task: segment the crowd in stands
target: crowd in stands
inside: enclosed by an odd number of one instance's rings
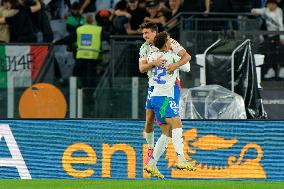
[[[207,14],[211,12],[249,12],[253,8],[259,8],[265,6],[265,0],[178,0],[0,0],[1,4],[0,13],[0,28],[0,41],[5,42],[49,42],[53,41],[53,37],[50,25],[50,20],[57,19],[66,19],[67,29],[70,34],[76,31],[76,27],[84,24],[84,16],[88,13],[95,13],[97,24],[103,25],[104,29],[109,33],[116,34],[139,34],[139,25],[145,22],[152,22],[157,23],[161,31],[167,22],[180,12],[203,12]],[[283,8],[283,0],[275,0],[280,8]],[[42,35],[39,40],[38,32]]]
[[[27,43],[44,42],[58,44],[63,44],[67,45],[69,49],[74,51],[77,39],[77,28],[86,24],[85,16],[91,12],[95,18],[95,24],[102,27],[101,37],[102,41],[107,41],[110,34],[125,35],[133,35],[140,34],[139,27],[142,23],[149,22],[156,23],[162,32],[167,22],[175,17],[180,12],[201,12],[206,16],[211,12],[249,12],[254,8],[261,8],[265,6],[267,0],[0,0],[1,5],[0,10],[0,42],[9,43]],[[68,33],[63,39],[55,39],[51,27],[50,21],[57,19],[64,19]],[[273,0],[278,6],[280,10],[284,8],[284,0]],[[174,20],[166,26],[170,27],[175,26],[177,20]],[[283,15],[281,10],[281,23]],[[73,55],[76,56],[76,51]]]

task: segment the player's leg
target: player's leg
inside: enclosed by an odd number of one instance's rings
[[[157,163],[161,156],[165,151],[168,144],[170,140],[170,137],[168,136],[170,132],[170,129],[168,125],[163,125],[162,127],[161,125],[162,134],[158,140],[157,141],[155,145],[152,157],[149,163],[145,166],[144,170],[151,174],[152,176],[157,177],[163,179],[164,177],[160,172],[157,167]]]
[[[159,171],[156,166],[157,163],[162,154],[165,152],[167,145],[170,139],[169,135],[170,133],[170,128],[169,126],[165,124],[165,120],[161,118],[159,111],[160,111],[160,108],[162,105],[165,97],[154,97],[151,99],[151,103],[153,106],[153,111],[154,109],[156,119],[162,131],[162,135],[160,137],[157,141],[154,148],[153,155],[149,163],[145,166],[144,170],[145,170],[150,173],[152,174],[150,175],[160,178],[164,178],[164,177]]]
[[[176,165],[178,169],[184,169],[192,171],[196,169],[195,168],[191,163],[187,161],[184,155],[184,149],[183,151],[184,146],[184,142],[182,134],[183,130],[182,128],[182,124],[181,120],[179,116],[175,116],[177,117],[166,118],[166,121],[168,125],[172,128],[172,142],[175,150],[178,157],[178,161],[177,165]]]
[[[154,111],[151,109],[146,109],[146,119],[144,129],[145,134],[145,138],[149,146],[149,149],[153,149],[154,147],[154,122],[155,118]]]
[[[170,140],[170,138],[169,136],[171,131],[169,125],[165,124],[160,125],[160,126],[162,133],[158,140],[157,141],[155,145],[152,157],[149,163],[151,165],[157,166],[156,165],[161,156],[165,151],[168,144]]]
[[[154,147],[154,123],[155,117],[152,105],[151,104],[151,94],[153,90],[153,87],[149,87],[148,90],[148,94],[145,108],[146,110],[146,119],[144,127],[144,132],[143,134],[145,138],[148,145],[148,150],[147,155],[145,159],[145,163],[148,164],[152,156]]]
[[[149,109],[147,109],[146,112],[146,120],[144,128],[144,136],[147,142],[148,146],[148,150],[147,155],[145,159],[145,163],[148,164],[152,156],[154,148],[154,120],[155,118],[153,110]]]

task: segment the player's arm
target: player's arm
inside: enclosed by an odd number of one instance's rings
[[[141,73],[144,73],[151,69],[153,69],[151,68],[155,65],[152,64],[148,64],[146,60],[140,60],[139,63],[139,69]]]
[[[139,62],[139,69],[141,73],[144,73],[151,69],[155,66],[162,67],[163,65],[162,61],[161,63],[161,57],[163,56],[161,56],[155,60],[151,62],[147,62],[147,60],[140,59]]]
[[[182,66],[182,65],[186,64],[186,63],[191,61],[191,57],[187,52],[184,48],[183,50],[179,51],[178,56],[179,56],[182,58],[176,63],[178,67]]]
[[[189,55],[185,49],[183,49],[178,52],[178,56],[182,57],[181,58],[180,60],[173,64],[170,64],[167,69],[168,74],[169,73],[174,71],[185,64],[191,60],[191,56]]]

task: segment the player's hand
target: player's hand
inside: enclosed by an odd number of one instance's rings
[[[153,62],[152,63],[153,66],[160,67],[164,67],[164,64],[161,60],[162,56],[161,56],[157,58],[158,59]]]
[[[280,40],[280,42],[283,46],[284,44],[284,39]]]
[[[167,69],[167,73],[170,74],[177,69],[177,68],[176,64],[170,64]]]

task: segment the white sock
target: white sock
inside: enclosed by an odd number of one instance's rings
[[[184,153],[183,149],[184,147],[183,138],[182,134],[183,130],[182,128],[177,128],[172,130],[172,142],[175,150],[177,154],[179,162],[180,161],[186,161],[185,156],[184,158]]]
[[[145,137],[148,144],[148,148],[150,149],[154,149],[154,131],[149,133],[145,132]]]
[[[165,151],[168,143],[169,143],[170,139],[171,138],[167,136],[162,134],[156,143],[154,149],[152,159],[151,158],[150,162],[152,165],[156,165],[161,156]]]

